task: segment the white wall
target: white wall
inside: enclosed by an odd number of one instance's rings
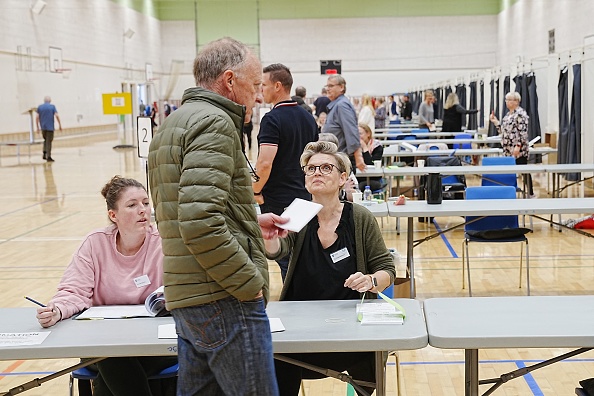
[[[1,0],[0,5],[0,25],[2,29],[2,39],[0,43],[0,85],[6,94],[0,97],[0,106],[3,110],[3,121],[0,125],[0,133],[29,131],[28,117],[20,113],[42,103],[44,95],[50,95],[60,114],[63,128],[114,123],[116,117],[102,115],[101,94],[120,91],[122,81],[133,81],[144,82],[144,66],[146,62],[152,63],[155,73],[161,73],[161,30],[159,21],[107,0],[82,1],[76,0],[49,1],[41,14],[35,14],[30,9],[32,1],[16,0]],[[71,69],[69,78],[48,71],[48,46],[63,48],[63,68]],[[31,49],[32,59],[17,59],[17,46]],[[123,33],[127,28],[136,31],[132,39],[125,39]],[[126,63],[130,65],[131,71],[126,71]],[[17,70],[19,64],[23,64],[22,70]]]
[[[347,81],[347,92],[353,95],[367,93],[376,95],[408,90],[412,86],[421,85],[448,78],[464,73],[492,67],[496,62],[497,38],[497,16],[458,16],[452,17],[368,18],[336,19],[260,20],[261,59],[264,65],[280,62],[291,68],[296,85],[304,85],[310,93],[318,93],[327,78],[320,75],[320,60],[335,59],[342,60],[342,73]]]

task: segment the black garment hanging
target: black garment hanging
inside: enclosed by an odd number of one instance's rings
[[[528,129],[529,141],[541,135],[540,118],[538,108],[538,99],[536,81],[536,77],[533,73],[529,73],[524,77],[524,82],[526,86],[527,106],[526,110],[529,116],[529,122]],[[535,163],[542,163],[542,155],[535,155],[530,157]]]
[[[573,81],[573,86],[570,117],[568,147],[568,163],[581,163],[581,67],[580,63],[572,66],[574,78]],[[581,173],[568,173],[566,176],[566,180],[571,181],[577,181],[581,179]]]
[[[503,87],[503,94],[501,116],[502,117],[498,119],[501,121],[506,114],[507,114],[509,110],[507,108],[505,101],[505,97],[510,91],[510,78],[511,77],[507,76],[504,78]],[[498,103],[499,101],[499,96],[498,98]]]
[[[558,104],[559,122],[558,145],[558,155],[557,160],[558,164],[564,164],[568,163],[569,155],[568,145],[569,141],[569,122],[568,99],[568,75],[569,75],[567,66],[560,71],[558,86]]]
[[[478,118],[479,116],[479,127],[484,129],[485,125],[485,81],[481,79],[480,92],[480,98],[479,113]]]
[[[435,97],[436,101],[434,107],[434,115],[435,119],[443,119],[443,103],[442,88],[437,88],[435,91]]]
[[[469,109],[477,109],[477,93],[476,86],[477,84],[475,80],[469,84],[470,92]],[[467,129],[472,130],[477,130],[478,125],[477,118],[477,114],[476,113],[468,115],[468,120]]]
[[[490,114],[494,114],[500,121],[499,114],[499,79],[495,80],[491,80],[491,95],[490,110]],[[489,129],[488,136],[498,136],[498,131],[494,124],[489,120]],[[488,146],[491,147],[500,147],[500,143],[489,143]]]
[[[460,104],[462,107],[467,108],[466,88],[466,84],[459,84],[457,85],[456,86],[456,93],[458,96]]]

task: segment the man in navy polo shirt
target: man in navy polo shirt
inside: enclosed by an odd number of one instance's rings
[[[55,106],[51,102],[51,97],[46,96],[42,105],[38,106],[37,111],[38,114],[36,119],[38,132],[40,131],[44,139],[43,152],[43,159],[45,159],[49,162],[53,162],[54,160],[51,156],[52,143],[54,136],[54,116],[58,123],[60,132],[62,129],[61,122]]]
[[[273,104],[273,109],[262,118],[258,136],[259,152],[256,164],[256,170],[259,180],[252,183],[256,201],[260,204],[261,213],[271,212],[280,215],[289,204],[296,198],[310,200],[311,196],[305,188],[304,174],[301,169],[299,159],[307,143],[318,140],[317,124],[312,115],[292,100],[290,95],[293,79],[289,69],[284,64],[272,64],[263,69],[262,91],[265,102]],[[287,270],[288,260],[283,259],[278,261],[283,279]]]

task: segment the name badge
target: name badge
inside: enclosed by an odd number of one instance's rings
[[[134,278],[134,282],[137,288],[139,288],[147,286],[151,284],[151,283],[148,276],[147,275],[143,275],[136,278]]]
[[[334,264],[346,258],[350,257],[350,253],[349,253],[347,248],[346,247],[344,248],[331,254],[330,255],[331,258]]]

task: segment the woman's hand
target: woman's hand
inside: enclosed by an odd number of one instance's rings
[[[496,126],[500,125],[499,124],[499,122],[497,118],[494,114],[494,112],[492,112],[489,117],[491,122]]]
[[[369,150],[367,145],[363,139],[360,139],[360,144],[362,152],[368,152]]]
[[[345,282],[343,287],[348,287],[356,291],[361,292],[371,291],[374,287],[371,275],[365,275],[360,272],[357,272],[349,276]]]
[[[50,327],[56,324],[61,318],[61,312],[53,303],[49,303],[46,307],[41,307],[37,309],[37,313],[36,317],[40,325],[45,328]]]
[[[516,145],[513,150],[512,154],[514,158],[519,158],[520,156],[521,151],[521,147]]]

